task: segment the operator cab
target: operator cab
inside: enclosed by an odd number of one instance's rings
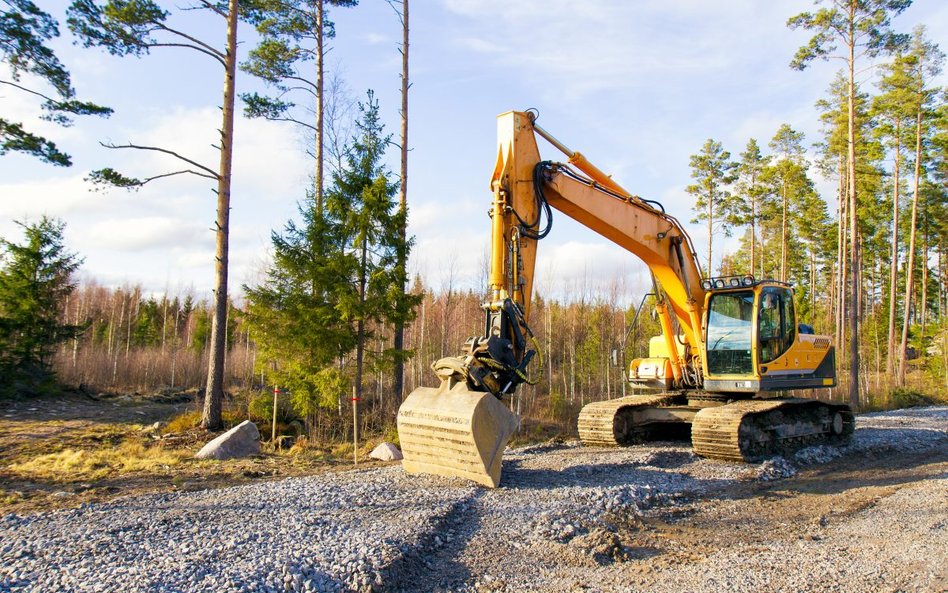
[[[707,291],[705,329],[705,389],[714,392],[749,392],[829,386],[825,379],[836,375],[826,373],[824,359],[829,358],[829,367],[833,367],[833,353],[827,337],[813,336],[809,326],[797,326],[792,290],[788,284],[772,280],[757,281],[751,275],[706,279],[702,285]]]

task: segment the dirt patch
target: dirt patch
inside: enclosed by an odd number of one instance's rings
[[[625,569],[639,576],[633,583],[645,588],[660,585],[667,571],[680,570],[683,565],[700,565],[713,556],[735,550],[746,555],[769,550],[778,542],[819,542],[833,534],[835,529],[859,514],[871,511],[879,502],[892,496],[904,487],[910,487],[921,481],[948,478],[948,451],[937,450],[892,455],[880,458],[842,458],[775,483],[766,481],[736,484],[702,498],[645,514],[634,529],[618,529],[625,550],[650,550],[648,557],[640,560],[631,555]]]
[[[224,462],[195,460],[192,455],[215,434],[198,428],[168,434],[161,428],[169,420],[198,405],[181,394],[144,396],[126,395],[96,398],[78,392],[27,400],[0,402],[0,513],[41,511],[109,500],[121,496],[154,492],[188,491],[227,486],[268,479],[305,475],[351,468],[351,463],[317,452],[295,455],[272,453]]]

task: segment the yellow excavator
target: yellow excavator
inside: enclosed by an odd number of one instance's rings
[[[578,433],[585,446],[621,446],[657,438],[690,424],[693,449],[699,456],[732,461],[753,461],[816,444],[846,442],[854,429],[854,416],[848,406],[809,399],[772,396],[789,390],[829,388],[836,385],[834,351],[830,337],[814,335],[809,327],[796,322],[792,288],[785,283],[746,276],[703,277],[692,242],[680,223],[658,203],[629,193],[579,153],[570,150],[537,124],[535,111],[511,112],[498,116],[498,153],[492,177],[491,244],[488,300],[482,305],[486,319],[483,334],[468,339],[460,356],[441,359],[431,366],[441,381],[438,388],[419,387],[406,398],[398,411],[397,424],[405,471],[462,477],[493,488],[500,484],[502,453],[520,421],[504,402],[523,383],[537,383],[528,366],[535,358],[542,367],[539,345],[527,323],[532,294],[538,242],[550,233],[553,208],[610,240],[645,262],[652,274],[656,313],[663,334],[650,339],[648,357],[631,361],[626,379],[643,394],[586,404],[578,416]],[[541,160],[537,143],[538,135],[567,156],[566,164]]]

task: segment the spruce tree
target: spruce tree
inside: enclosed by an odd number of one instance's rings
[[[406,279],[403,262],[407,261],[412,239],[402,239],[405,211],[399,208],[396,198],[398,186],[383,162],[385,150],[390,143],[379,116],[379,105],[370,90],[366,102],[359,104],[361,119],[356,123],[357,135],[352,141],[345,169],[333,175],[333,183],[325,193],[325,205],[329,216],[338,221],[342,239],[340,259],[347,262],[346,269],[351,271],[347,293],[338,304],[343,318],[351,323],[355,334],[355,384],[360,398],[363,390],[362,380],[366,355],[366,346],[383,324],[391,324],[411,320],[418,298],[403,291]],[[404,354],[390,349],[384,356],[390,359]]]
[[[64,222],[44,217],[37,223],[18,223],[24,233],[24,243],[16,243],[0,238],[0,246],[3,250],[0,272],[0,393],[18,393],[31,394],[50,386],[52,382],[51,357],[56,345],[79,336],[85,326],[62,323],[60,314],[65,301],[75,288],[73,274],[83,262],[76,254],[68,251],[63,242]]]
[[[340,317],[337,306],[347,292],[351,270],[347,269],[348,261],[337,256],[343,250],[339,226],[317,211],[314,198],[310,197],[299,205],[302,224],[289,220],[282,233],[272,233],[273,259],[264,282],[256,286],[244,286],[248,304],[248,319],[258,351],[258,366],[267,373],[274,384],[291,392],[294,404],[310,425],[319,408],[334,408],[346,390],[341,393],[326,391],[335,384],[331,379],[338,376],[334,364],[354,347],[355,341],[350,325]]]
[[[311,420],[318,410],[337,406],[351,378],[362,397],[362,378],[366,361],[384,367],[405,353],[392,350],[375,352],[367,348],[384,326],[411,320],[419,297],[403,294],[405,272],[399,261],[408,255],[412,240],[402,240],[403,211],[398,207],[396,197],[398,187],[382,162],[389,140],[380,121],[377,101],[370,91],[367,102],[360,104],[362,119],[356,123],[358,133],[349,146],[346,168],[335,173],[324,197],[324,207],[320,209],[313,195],[300,206],[301,224],[290,221],[282,233],[273,233],[274,260],[262,285],[245,288],[248,298],[249,319],[260,353],[260,364],[280,386],[289,387],[297,410]]]

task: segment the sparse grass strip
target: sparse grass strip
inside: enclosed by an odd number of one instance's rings
[[[56,482],[70,482],[101,479],[112,475],[136,472],[155,472],[179,464],[185,456],[184,452],[168,450],[156,447],[147,448],[139,442],[126,442],[114,448],[91,450],[65,449],[59,452],[41,455],[27,461],[9,465],[9,472],[26,479]]]

